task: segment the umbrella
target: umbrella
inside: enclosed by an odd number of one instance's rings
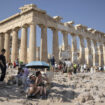
[[[25,66],[28,68],[38,68],[36,69],[41,68],[49,68],[49,64],[45,63],[47,62],[39,61],[33,61],[29,63]]]

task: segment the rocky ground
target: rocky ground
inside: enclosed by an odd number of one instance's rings
[[[93,74],[89,73],[80,73],[71,76],[71,79],[68,78],[67,74],[63,74],[58,72],[59,73],[56,73],[52,82],[50,91],[49,92],[48,98],[47,100],[35,99],[31,99],[29,100],[25,98],[25,94],[23,91],[22,87],[18,87],[14,85],[8,85],[5,83],[0,84],[0,105],[35,105],[105,105],[105,73],[99,72]],[[9,75],[14,72],[9,73],[7,74]]]

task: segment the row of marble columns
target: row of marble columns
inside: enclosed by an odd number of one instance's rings
[[[10,63],[10,35],[12,35],[12,39],[11,62],[14,62],[19,56],[19,60],[25,63],[36,60],[36,24],[34,23],[29,24],[31,25],[26,25],[22,26],[21,35],[20,53],[19,55],[18,52],[19,52],[18,45],[18,30],[21,28],[17,28],[13,29],[12,30],[2,34],[0,34],[0,50],[4,47],[6,49],[6,53],[5,55],[8,63],[9,61]],[[87,38],[87,57],[85,54],[85,49],[84,38],[81,36],[79,36],[80,42],[80,52],[79,56],[80,60],[79,63],[83,64],[85,63],[91,65],[97,65],[96,63],[98,63],[98,65],[101,65],[105,64],[105,55],[103,55],[105,50],[105,46],[104,44],[99,45],[99,49],[97,46],[97,42],[93,40],[93,54],[92,53],[91,50],[92,50],[91,43],[91,39]],[[48,57],[47,46],[47,26],[41,25],[39,25],[41,29],[41,37],[40,56],[40,60],[43,61],[47,61]],[[53,47],[52,53],[54,56],[57,62],[59,61],[59,51],[58,34],[58,30],[53,28],[52,30],[53,32],[53,39],[52,44],[53,42]],[[72,58],[73,59],[71,59],[73,63],[77,63],[77,44],[76,35],[72,33],[71,35],[72,37],[72,55],[71,53]],[[63,33],[64,49],[67,50],[68,48],[68,33],[66,32],[61,32]],[[27,54],[27,30],[28,26],[30,27],[29,40],[29,50]],[[28,62],[27,60],[27,56],[29,57]],[[94,55],[93,56],[93,59],[92,57],[91,55]],[[92,58],[92,62],[91,61]]]
[[[92,65],[96,66],[101,65],[99,66],[105,65],[105,44],[102,44],[102,43],[99,45],[96,44],[98,43],[94,40],[92,40],[88,38],[86,38],[87,42],[87,49],[85,52],[85,47],[84,38],[82,36],[78,36],[80,40],[80,45],[79,45],[80,47],[79,56],[77,54],[77,39],[76,41],[77,36],[75,34],[71,34],[72,38],[72,46],[71,50],[72,54],[71,53],[72,58],[71,61],[75,63],[79,62],[81,64],[87,64],[92,66]],[[63,34],[65,49],[67,48],[67,40],[68,42],[67,36],[67,32],[65,35],[63,32]],[[77,57],[79,57],[79,60],[78,62]],[[93,41],[93,47],[92,45],[91,41],[92,43]]]
[[[5,48],[6,49],[6,53],[5,54],[7,62],[11,62],[10,61],[13,63],[18,57],[19,59],[19,60],[25,63],[30,62],[36,60],[36,24],[34,23],[29,24],[31,25],[26,25],[22,26],[21,31],[21,39],[20,50],[20,54],[17,53],[19,53],[18,44],[19,44],[18,41],[18,32],[20,28],[16,28],[12,30],[2,34],[0,34],[0,52],[2,48]],[[43,61],[47,61],[47,55],[48,57],[47,48],[47,27],[43,25],[40,25],[41,29],[41,55],[40,60]],[[29,51],[27,54],[27,30],[28,26],[30,27],[29,40]],[[12,48],[11,53],[11,61],[10,58],[10,36],[12,36],[12,45],[11,50]],[[29,57],[29,58],[27,62],[27,57]]]
[[[27,62],[27,31],[27,25],[25,25],[22,27],[21,34],[21,41],[20,50],[20,54],[19,56],[19,51],[18,47],[19,43],[18,42],[18,32],[20,28],[16,28],[10,31],[11,32],[5,32],[7,33],[0,34],[0,51],[3,47],[4,48],[6,49],[6,53],[5,54],[7,62],[11,62],[13,63],[18,57],[19,59],[19,60],[25,63]],[[31,61],[35,60],[36,46],[36,38],[35,40],[36,36],[36,30],[34,22],[33,24],[30,24],[30,34],[29,49],[29,60],[28,62]],[[12,48],[11,53],[11,58],[10,55],[10,36],[12,36],[12,45],[11,50]]]

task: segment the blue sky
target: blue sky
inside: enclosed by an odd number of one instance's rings
[[[103,32],[105,32],[105,0],[0,0],[0,21],[18,12],[19,12],[19,10],[18,8],[26,4],[28,4],[33,3],[37,5],[37,7],[47,11],[47,12],[50,16],[54,16],[58,15],[62,17],[63,17],[62,23],[63,22],[65,22],[73,20],[75,23],[76,24],[82,24],[89,27],[99,30]],[[51,54],[52,50],[52,44],[50,40],[52,36],[52,33],[49,29],[48,32],[48,50]],[[60,32],[59,34],[59,44],[61,44],[62,40],[62,36]],[[38,33],[38,39],[40,36],[40,30],[38,27],[37,35]],[[40,42],[37,42],[38,47],[40,44]],[[69,44],[71,43],[69,40]],[[69,38],[70,40],[70,35]]]

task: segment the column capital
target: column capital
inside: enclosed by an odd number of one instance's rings
[[[39,27],[42,28],[47,28],[47,26],[43,24],[39,24]]]
[[[72,33],[70,33],[70,35],[76,37],[74,36],[78,36],[76,34]]]
[[[85,38],[83,36],[79,35],[78,36],[80,39]]]
[[[10,34],[12,30],[8,30],[3,34],[7,34],[5,33]]]
[[[4,33],[0,33],[0,36],[3,37]]]
[[[24,24],[20,27],[23,28],[28,28],[29,25],[28,24]]]
[[[87,40],[91,40],[88,36],[86,39]]]
[[[58,29],[54,28],[49,28],[53,31],[58,31]]]
[[[19,31],[20,27],[16,27],[11,30],[13,31]]]
[[[64,31],[62,31],[60,32],[64,35],[68,35],[68,32]]]

